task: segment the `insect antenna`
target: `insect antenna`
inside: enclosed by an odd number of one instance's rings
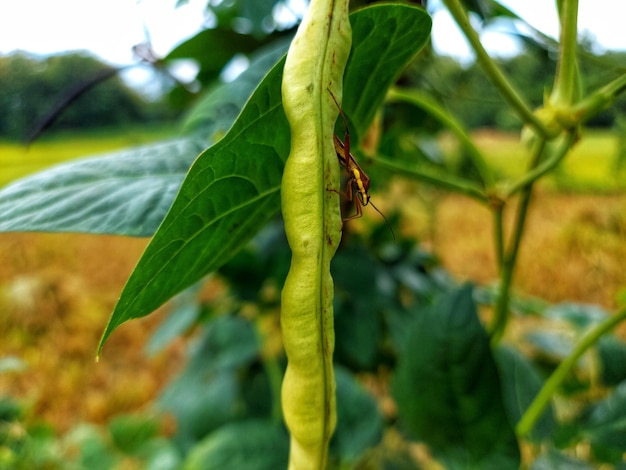
[[[368,202],[376,212],[378,212],[382,217],[386,223],[391,232],[394,243],[396,243],[396,238],[395,233],[391,224],[384,214],[376,207],[370,199]]]

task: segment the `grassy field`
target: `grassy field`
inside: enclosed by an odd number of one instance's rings
[[[100,364],[94,362],[95,349],[100,335],[124,283],[148,241],[121,237],[56,234],[0,234],[0,359],[13,357],[21,359],[24,369],[0,372],[0,394],[15,396],[28,403],[31,417],[51,422],[58,430],[66,430],[80,421],[105,422],[114,414],[141,410],[154,399],[163,383],[169,379],[183,363],[184,345],[182,339],[156,357],[148,358],[144,352],[145,343],[160,320],[159,314],[126,324],[112,335]],[[614,309],[626,284],[626,273],[622,262],[626,257],[626,195],[617,189],[624,187],[625,178],[620,181],[612,170],[615,139],[607,134],[593,134],[581,142],[560,173],[541,186],[534,199],[516,273],[515,286],[518,291],[554,302],[569,300],[599,304]],[[376,203],[388,214],[397,206],[404,214],[402,232],[414,235],[438,254],[445,268],[459,279],[470,279],[480,283],[491,283],[496,279],[489,211],[463,196],[417,192],[414,184],[399,182],[386,194],[375,194]],[[161,131],[137,136],[96,136],[45,140],[26,150],[14,145],[0,144],[0,162],[3,182],[61,161],[159,139]],[[503,174],[515,174],[524,164],[520,146],[513,136],[482,132],[476,136],[479,145]],[[378,221],[377,214],[366,211],[365,221]]]
[[[175,134],[176,128],[164,128],[143,129],[131,128],[124,130],[85,132],[75,134],[65,133],[42,138],[29,146],[16,142],[9,142],[0,140],[0,187],[10,182],[53,165],[77,158],[101,154],[162,139]]]
[[[616,172],[617,164],[618,140],[616,136],[606,131],[592,131],[585,131],[582,137],[561,165],[542,182],[543,186],[559,190],[585,192],[607,192],[626,189],[626,167],[620,172]],[[487,130],[478,132],[474,136],[474,140],[485,156],[489,164],[501,176],[517,176],[522,175],[528,164],[527,153],[517,134],[504,134]],[[448,149],[455,147],[451,144],[447,144]]]

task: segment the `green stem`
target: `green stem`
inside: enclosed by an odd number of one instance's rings
[[[491,58],[484,48],[477,33],[471,25],[468,17],[459,0],[443,0],[445,4],[469,42],[475,53],[478,61],[487,76],[498,89],[504,98],[520,116],[524,122],[526,122],[534,128],[541,137],[551,137],[551,132],[537,116],[533,112],[521,95],[511,84],[504,74]]]
[[[578,97],[578,90],[577,86],[578,82],[577,47],[577,26],[578,0],[568,0],[561,2],[559,10],[561,27],[560,38],[560,47],[554,88],[550,100],[550,104],[557,107],[570,106]]]
[[[282,371],[276,359],[272,358],[269,358],[263,361],[264,368],[268,377],[269,385],[271,391],[272,397],[271,418],[275,423],[282,422],[283,418],[281,403],[281,395]]]
[[[502,194],[504,198],[508,198],[539,179],[560,164],[577,139],[577,132],[573,129],[566,134],[565,139],[551,155],[540,164],[536,166],[526,173],[517,181],[504,190]]]
[[[494,178],[493,173],[487,164],[483,155],[470,138],[468,134],[460,122],[453,117],[434,100],[425,94],[415,90],[405,90],[394,88],[387,93],[387,99],[391,101],[404,101],[419,107],[438,120],[452,132],[467,151],[471,159],[481,178],[484,187],[488,189],[494,186]]]
[[[516,426],[516,432],[519,437],[523,437],[529,433],[558,389],[572,369],[573,369],[581,356],[603,336],[614,328],[622,321],[626,318],[626,308],[619,312],[586,334],[581,341],[575,348],[571,355],[564,360],[555,370],[545,383]]]
[[[496,304],[494,312],[494,317],[489,328],[489,332],[493,344],[497,344],[501,337],[507,324],[510,313],[509,305],[510,301],[510,292],[514,270],[516,264],[529,206],[532,194],[533,182],[531,182],[522,189],[516,217],[511,245],[502,256],[501,271],[500,292]],[[545,140],[541,139],[537,143],[534,150],[531,164],[531,168],[537,166],[545,147]]]
[[[409,168],[390,159],[378,156],[374,156],[370,159],[378,164],[393,171],[425,182],[437,187],[443,188],[466,195],[480,202],[485,204],[490,201],[483,190],[475,184],[453,176],[432,172],[422,168]]]
[[[624,74],[593,93],[579,102],[571,108],[571,118],[575,123],[580,124],[586,121],[611,105],[621,93],[626,90],[626,74]]]
[[[494,232],[495,244],[496,259],[499,270],[502,271],[504,263],[504,240],[503,217],[504,206],[505,205],[501,204],[497,206],[493,206],[492,211]]]

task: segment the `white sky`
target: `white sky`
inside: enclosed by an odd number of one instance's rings
[[[189,0],[188,4],[175,9],[175,0],[0,0],[0,55],[19,49],[41,54],[57,53],[66,50],[87,49],[108,62],[115,64],[128,64],[133,62],[131,47],[146,40],[144,28],[149,32],[153,48],[158,55],[165,55],[174,45],[198,31],[205,20],[203,13],[207,0]],[[626,0],[580,0],[579,31],[588,30],[604,48],[626,50],[626,35],[623,31],[626,14]],[[558,33],[554,0],[500,0],[506,5],[543,32],[553,36]],[[437,13],[434,19],[433,42],[438,51],[459,57],[467,57],[468,51],[465,42],[445,13]],[[486,45],[504,53],[514,49],[514,44],[506,35],[491,33],[483,36]]]

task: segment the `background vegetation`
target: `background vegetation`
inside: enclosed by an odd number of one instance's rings
[[[538,185],[519,256],[511,302],[512,315],[502,344],[491,351],[477,317],[488,323],[500,289],[488,208],[472,199],[395,175],[375,165],[366,166],[375,184],[374,201],[391,219],[400,237],[395,245],[375,214],[345,225],[344,245],[335,261],[339,424],[332,447],[333,466],[345,468],[435,468],[443,462],[451,469],[467,456],[457,436],[446,435],[446,429],[473,430],[452,413],[441,427],[435,425],[444,418],[420,415],[423,409],[449,410],[437,404],[449,388],[428,374],[443,370],[444,363],[432,369],[415,350],[412,361],[403,353],[409,335],[422,330],[439,339],[440,317],[466,321],[451,348],[466,345],[490,379],[466,382],[501,399],[504,409],[483,421],[493,428],[477,433],[474,448],[484,449],[490,459],[479,468],[516,468],[511,440],[493,450],[491,435],[510,433],[530,401],[587,334],[624,304],[624,246],[623,145],[619,134],[585,133],[574,154]],[[240,468],[242,455],[250,468],[282,468],[287,450],[277,397],[284,360],[277,321],[279,293],[290,256],[278,221],[273,221],[211,277],[180,295],[160,314],[128,323],[112,336],[101,364],[93,365],[93,353],[104,322],[146,240],[90,235],[3,234],[2,311],[1,392],[0,463],[8,468]],[[575,366],[530,434],[519,438],[523,465],[539,468],[589,468],[602,465],[620,466],[626,440],[622,421],[625,344],[621,330],[607,335]],[[228,128],[263,74],[285,50],[287,31],[271,20],[271,3],[241,1],[213,8],[219,20],[217,28],[200,34],[163,59],[197,56],[206,90],[186,119],[184,128],[218,139]],[[426,49],[400,78],[401,85],[426,91],[468,128],[496,127],[507,131],[521,127],[475,65],[465,68]],[[457,175],[475,175],[462,145],[430,115],[395,101],[384,106],[379,152]],[[528,42],[527,54],[499,64],[538,106],[554,76],[553,43]],[[471,137],[501,179],[524,175],[525,149],[512,134],[482,130]],[[581,71],[591,90],[623,72],[613,66],[618,56],[594,57],[583,47]],[[215,81],[233,53],[249,53],[252,67],[232,86]],[[23,230],[72,230],[72,221],[42,217],[19,222]],[[147,149],[157,162],[164,148],[187,165],[207,144],[175,153],[169,143]],[[603,127],[621,125],[622,101],[590,122]],[[219,38],[233,48],[221,57],[207,57],[204,51]],[[231,32],[234,18],[250,20],[250,35]],[[27,214],[35,213],[33,207],[16,204],[8,187],[0,196]],[[415,401],[411,386],[421,390],[420,380],[435,393]],[[182,101],[195,99],[187,89],[172,88],[171,95]],[[491,18],[469,1],[465,6],[476,11],[486,28]],[[455,397],[476,405],[476,396],[468,389]],[[47,152],[67,143],[45,142]],[[514,225],[513,214],[505,215],[505,228]],[[163,214],[146,224],[155,229]],[[90,219],[87,199],[83,221]],[[479,287],[460,286],[469,279]]]

